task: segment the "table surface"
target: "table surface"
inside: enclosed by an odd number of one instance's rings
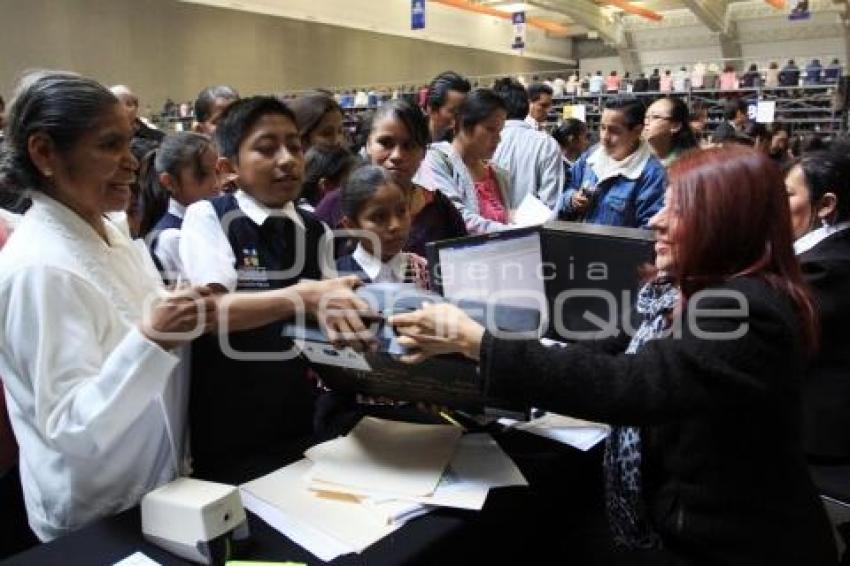
[[[466,564],[475,563],[532,563],[555,558],[562,563],[599,563],[610,547],[610,538],[605,521],[602,491],[601,446],[585,452],[519,431],[494,432],[495,438],[522,470],[529,482],[529,487],[500,488],[491,491],[483,510],[479,512],[443,508],[413,520],[359,554],[342,555],[330,563],[336,565]],[[138,506],[10,558],[3,564],[18,565],[87,564],[110,565],[138,551],[163,564],[190,564],[144,541],[141,532],[140,511]],[[324,563],[252,514],[248,513],[251,538],[234,552],[234,559],[305,562],[312,565]],[[297,458],[293,456],[283,460],[259,463],[235,472],[243,482],[278,468]]]

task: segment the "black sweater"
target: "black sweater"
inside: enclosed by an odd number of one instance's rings
[[[847,346],[846,334],[848,321],[850,317],[850,230],[844,230],[826,238],[808,251],[800,255],[799,259],[804,275],[812,290],[819,310],[821,329],[820,349],[819,354],[808,371],[804,386],[804,444],[807,454],[814,457],[850,463],[850,350]]]
[[[485,334],[481,351],[481,367],[489,396],[519,399],[527,404],[592,420],[643,427],[643,482],[649,514],[667,549],[689,563],[751,565],[762,564],[835,564],[835,550],[828,520],[808,475],[800,440],[800,378],[803,368],[797,319],[789,301],[756,278],[738,278],[713,291],[735,292],[739,298],[692,297],[683,311],[681,336],[649,341],[635,355],[624,355],[628,336],[561,347],[545,347],[537,341],[507,341]],[[730,332],[746,330],[734,339],[710,340],[696,334]],[[729,314],[741,307],[742,298],[749,313]]]

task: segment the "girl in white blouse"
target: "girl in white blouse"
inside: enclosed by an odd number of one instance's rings
[[[31,193],[33,203],[0,255],[0,363],[12,425],[20,446],[20,471],[30,525],[39,538],[48,541],[99,517],[133,506],[146,492],[185,471],[183,437],[187,380],[179,378],[182,357],[179,345],[197,335],[213,318],[214,302],[203,289],[162,296],[158,279],[143,251],[103,217],[106,201],[115,193],[127,193],[138,166],[128,147],[133,132],[117,99],[99,83],[69,73],[43,72],[25,76],[11,105],[0,178],[1,186]]]

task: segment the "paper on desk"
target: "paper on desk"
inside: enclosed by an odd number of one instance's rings
[[[385,420],[372,417],[364,417],[348,435],[314,446],[305,452],[305,456],[315,463],[311,476],[315,480],[331,484],[396,495],[423,496],[432,494],[453,454],[462,430],[454,426],[417,424]]]
[[[372,498],[364,498],[359,503],[376,516],[380,520],[388,524],[397,523],[403,524],[412,519],[423,515],[434,509],[434,506],[420,504],[415,502],[396,499],[387,499],[383,500]]]
[[[160,563],[156,562],[140,551],[138,551],[131,555],[114,564],[113,566],[161,566]]]
[[[554,218],[554,212],[538,198],[531,193],[527,193],[521,203],[512,213],[511,221],[513,225],[522,227],[540,225]]]
[[[321,481],[308,475],[309,489],[320,491],[334,491],[356,495],[378,502],[397,500],[434,507],[439,506],[477,510],[483,509],[490,488],[528,485],[527,481],[514,463],[494,440],[486,433],[465,434],[458,442],[456,450],[434,493],[429,496],[408,496],[396,494],[382,490],[366,490]],[[402,504],[398,504],[398,509],[413,509],[412,505],[406,508]]]
[[[611,428],[607,425],[547,412],[544,416],[524,423],[518,423],[509,419],[500,419],[500,423],[509,426],[513,426],[520,430],[572,446],[583,451],[587,451],[608,436]]]
[[[242,485],[240,491],[244,506],[295,542],[324,561],[329,561],[341,555],[363,550],[398,528],[400,524],[389,525],[377,519],[370,511],[351,501],[318,497],[304,487],[304,477],[313,464],[308,460],[304,459],[265,476]]]

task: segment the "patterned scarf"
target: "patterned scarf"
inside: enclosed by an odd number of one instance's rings
[[[645,503],[642,496],[641,465],[641,432],[639,427],[619,426],[612,428],[606,447],[604,458],[606,489],[606,505],[609,522],[615,542],[619,545],[631,549],[652,549],[661,547],[661,540],[648,521]],[[636,305],[637,312],[642,315],[642,322],[625,353],[633,354],[649,341],[662,336],[665,330],[669,327],[670,315],[679,300],[679,291],[669,280],[660,278],[643,286],[639,293]]]

